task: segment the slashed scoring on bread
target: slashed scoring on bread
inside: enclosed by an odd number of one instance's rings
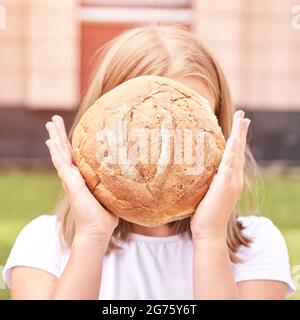
[[[225,141],[215,115],[209,106],[207,100],[188,87],[176,81],[164,77],[154,76],[142,76],[127,81],[101,96],[84,114],[73,131],[72,142],[74,159],[90,190],[103,206],[113,213],[128,221],[145,226],[156,226],[187,217],[193,214],[199,202],[205,194],[219,165],[225,145]]]

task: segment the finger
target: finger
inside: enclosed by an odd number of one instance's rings
[[[213,195],[214,199],[218,199],[218,197],[223,197],[224,195],[224,190],[228,190],[228,187],[231,186],[232,182],[232,169],[228,167],[224,167],[222,171],[218,171],[216,175],[214,177],[211,184],[210,183],[209,189]]]
[[[233,122],[230,138],[227,141],[226,145],[216,179],[215,184],[216,191],[223,188],[223,187],[230,186],[234,180],[239,181],[239,177],[242,171],[241,168],[241,154],[244,125],[243,124],[245,113],[241,110],[234,113]]]
[[[64,172],[63,168],[64,164],[64,160],[56,144],[53,140],[49,139],[45,142],[49,150],[52,162],[60,177],[60,178],[64,178],[62,176],[63,171]]]
[[[241,140],[243,136],[243,122],[245,114],[246,113],[242,110],[237,110],[234,115],[232,128],[230,138],[229,136],[228,143],[228,148],[231,148],[232,151],[236,153],[236,160],[238,156],[239,156],[241,144]]]
[[[64,123],[63,118],[57,115],[52,116],[52,120],[56,127],[58,131],[59,136],[61,140],[64,150],[68,156],[68,160],[71,164],[72,154],[72,148],[66,133],[66,131]]]
[[[226,168],[233,168],[236,159],[236,155],[235,148],[236,150],[236,145],[238,142],[236,137],[231,137],[228,141],[226,145],[218,171],[221,171],[225,169]]]
[[[236,118],[233,129],[232,130],[231,136],[235,136],[239,138],[240,140],[243,134],[243,124],[244,116],[238,118],[237,118]]]
[[[235,152],[239,150],[238,149],[240,141],[239,141],[241,137],[242,133],[242,121],[245,113],[241,110],[238,111],[234,113],[233,122],[230,136],[228,140],[226,145],[227,149],[229,149]]]
[[[250,122],[250,120],[246,118],[247,119],[243,119],[242,122],[241,127],[242,125],[242,131],[240,141],[239,150],[240,158],[242,159],[245,153],[246,146],[247,142],[247,134]]]
[[[55,143],[58,150],[61,151],[63,150],[61,140],[58,133],[57,129],[55,125],[52,121],[48,121],[45,126],[49,134],[50,139]]]
[[[251,122],[250,119],[247,118],[243,120],[243,132],[241,144],[241,157],[240,155],[242,167],[244,167],[245,162],[245,158],[247,156],[245,155],[247,143],[247,135],[250,123]]]
[[[52,162],[55,168],[62,183],[65,192],[74,197],[78,197],[78,194],[83,191],[82,187],[85,183],[83,178],[76,167],[72,167],[67,164],[62,157],[60,152],[57,148],[57,146],[53,140],[49,139],[45,142],[48,147],[51,157]]]
[[[239,157],[239,149],[241,137],[239,132],[240,132],[242,124],[242,119],[239,115],[239,117],[235,117],[231,135],[227,141],[220,166],[221,171],[224,167],[228,167],[233,168]]]
[[[235,165],[234,171],[233,178],[235,177],[240,184],[243,185],[244,177],[244,170],[246,158],[246,150],[247,134],[250,122],[250,120],[246,118],[247,119],[243,119],[242,126],[242,135],[240,140],[239,153],[239,158]]]
[[[50,139],[54,142],[58,151],[61,155],[65,162],[70,163],[68,152],[66,152],[63,146],[63,144],[58,132],[58,130],[56,126],[53,122],[48,122],[46,125],[46,127],[48,131]]]
[[[245,112],[243,110],[239,110],[235,112],[233,116],[233,122],[230,136],[235,135],[240,136],[242,132],[241,124],[240,123],[241,121],[244,117],[245,116]]]
[[[58,116],[59,115],[54,115],[52,118],[52,120],[55,124],[58,129],[59,134],[64,146],[68,148],[68,150],[71,150],[71,145],[69,141],[68,137],[66,133],[65,125],[62,117]]]

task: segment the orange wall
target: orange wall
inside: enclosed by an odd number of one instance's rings
[[[91,59],[98,48],[105,43],[119,34],[126,29],[132,26],[128,24],[102,23],[95,23],[81,22],[81,29],[80,56],[81,54],[80,62],[81,66],[80,70],[81,86],[81,91],[83,91],[87,84],[92,66]]]

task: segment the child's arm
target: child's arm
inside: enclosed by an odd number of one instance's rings
[[[52,161],[57,171],[69,200],[72,214],[74,215],[75,225],[75,236],[72,244],[69,261],[61,277],[57,279],[50,274],[37,269],[25,267],[17,267],[12,270],[12,298],[27,299],[37,299],[41,298],[48,299],[98,299],[101,277],[103,259],[111,236],[118,222],[118,218],[105,210],[89,191],[78,169],[72,162],[72,155],[70,142],[68,140],[62,118],[58,116],[54,116],[46,125],[50,138],[46,143],[49,149]]]
[[[230,259],[226,243],[227,225],[235,206],[242,188],[244,161],[245,163],[245,150],[247,130],[250,122],[248,119],[244,119],[244,112],[238,111],[234,116],[232,132],[226,146],[218,172],[214,178],[206,195],[199,205],[194,215],[191,220],[191,229],[193,237],[194,251],[193,271],[194,277],[194,297],[197,299],[234,299],[238,298],[237,288],[234,282],[233,274],[230,263]]]
[[[191,220],[191,229],[193,237],[194,250],[193,273],[194,299],[284,299],[287,291],[287,286],[284,282],[267,280],[252,280],[235,283],[226,240],[228,222],[237,202],[243,187],[243,176],[245,157],[246,138],[250,120],[244,118],[244,111],[237,111],[234,116],[231,135],[228,140],[220,166],[206,195],[199,205],[194,215]]]
[[[99,241],[96,239],[75,237],[72,246],[69,260],[63,273],[59,279],[50,273],[46,271],[35,268],[22,266],[14,267],[11,272],[11,299],[27,299],[31,300],[50,299],[98,299],[101,277],[103,259],[107,246],[107,242]]]

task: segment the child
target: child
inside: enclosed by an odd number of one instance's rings
[[[219,169],[207,193],[192,217],[153,228],[142,227],[119,219],[104,208],[91,194],[71,157],[71,149],[62,118],[56,115],[46,125],[50,138],[46,141],[55,167],[64,187],[65,195],[55,215],[43,215],[33,220],[21,231],[11,252],[3,273],[13,299],[283,299],[295,289],[290,277],[288,253],[284,239],[279,231],[269,219],[255,216],[239,217],[233,213],[243,187],[245,155],[247,167],[251,161],[251,154],[246,149],[246,137],[250,121],[241,110],[233,112],[229,91],[223,73],[215,60],[189,30],[175,26],[148,26],[130,29],[105,45],[100,53],[101,61],[95,72],[86,94],[75,118],[73,129],[84,112],[102,95],[126,80],[143,75],[157,75],[171,78],[187,85],[206,98],[217,117],[227,142],[226,147]]]

